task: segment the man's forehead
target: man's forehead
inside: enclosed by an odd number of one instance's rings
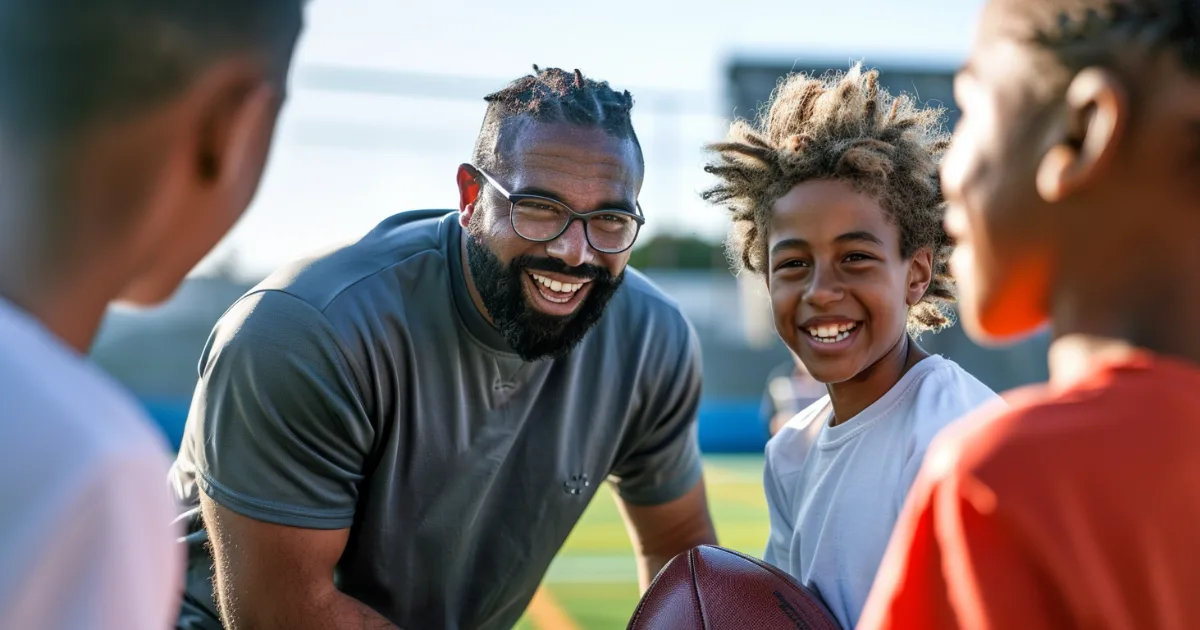
[[[642,160],[636,143],[630,138],[618,138],[598,128],[586,127],[565,123],[543,124],[526,124],[509,143],[503,159],[515,179],[513,186],[526,185],[536,181],[568,178],[573,180],[590,181],[600,185],[630,186],[635,192],[640,187],[643,174]]]

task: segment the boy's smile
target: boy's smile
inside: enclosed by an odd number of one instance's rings
[[[842,350],[850,346],[854,341],[860,330],[860,322],[839,317],[815,317],[800,325],[800,329],[807,334],[808,341],[816,352],[834,352]]]
[[[912,262],[901,255],[899,229],[876,200],[842,181],[820,180],[799,184],[776,202],[773,210],[769,241],[767,280],[778,332],[818,381],[833,384],[855,379],[890,352],[906,334]]]

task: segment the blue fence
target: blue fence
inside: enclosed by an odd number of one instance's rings
[[[707,453],[761,453],[767,438],[766,428],[759,418],[759,401],[755,399],[711,399],[703,401],[699,414],[699,439],[702,450]],[[143,404],[160,428],[174,449],[181,441],[189,406],[189,400],[171,400],[143,399]]]

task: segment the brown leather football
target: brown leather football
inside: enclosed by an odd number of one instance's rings
[[[684,553],[671,560],[655,579],[645,594],[628,626],[628,630],[841,630],[833,616],[817,595],[780,570],[759,560],[723,547],[704,545]]]

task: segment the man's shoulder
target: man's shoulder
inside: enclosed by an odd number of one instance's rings
[[[397,298],[416,289],[427,276],[418,269],[406,275],[406,267],[417,267],[431,262],[443,267],[446,232],[452,228],[452,210],[414,210],[400,213],[386,219],[359,240],[284,265],[251,290],[250,294],[266,291],[276,291],[286,293],[310,305],[318,311],[324,311],[349,292],[372,290],[374,280],[388,281],[394,278],[411,278],[411,285],[392,292]]]
[[[690,336],[693,332],[690,323],[684,314],[678,302],[664,291],[644,273],[630,267],[626,269],[624,281],[620,290],[609,306],[606,316],[619,321],[624,326],[637,330],[652,329],[657,332],[671,334],[672,337],[681,339]]]
[[[340,246],[284,265],[236,300],[222,316],[209,343],[220,343],[236,333],[246,338],[245,329],[259,330],[267,338],[305,329],[314,334],[336,330],[339,322],[349,324],[375,319],[374,315],[360,318],[363,310],[391,312],[394,319],[401,316],[407,299],[423,291],[436,290],[440,294],[446,293],[436,276],[448,273],[444,251],[448,230],[457,229],[449,210],[418,210],[399,213],[385,220],[356,242]]]

